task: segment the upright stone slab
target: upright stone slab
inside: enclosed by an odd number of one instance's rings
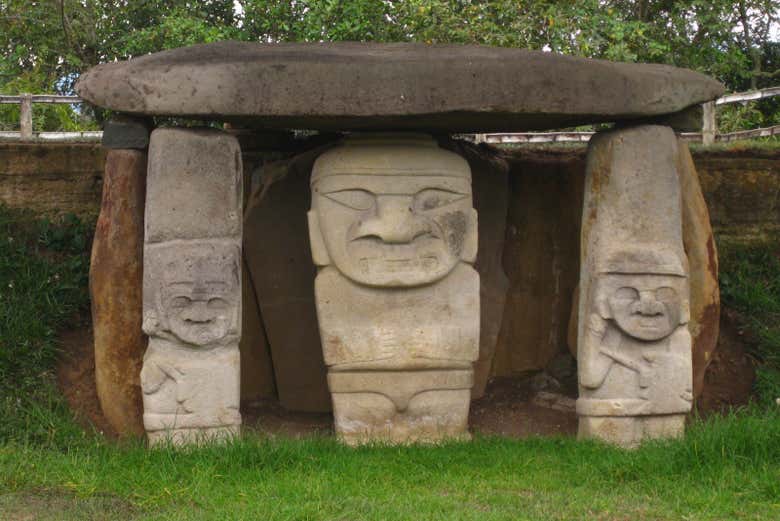
[[[473,377],[472,364],[479,355],[479,276],[472,266],[477,252],[477,216],[473,206],[469,165],[459,155],[439,149],[433,140],[424,135],[366,136],[347,139],[343,145],[325,152],[316,160],[311,177],[312,209],[308,215],[313,260],[319,269],[315,284],[317,314],[333,404],[336,433],[341,440],[351,444],[375,440],[400,443],[467,436],[467,421]]]
[[[493,367],[493,361],[498,341],[509,282],[502,263],[502,254],[504,249],[509,199],[508,194],[508,165],[494,156],[487,154],[478,154],[464,147],[465,156],[471,167],[474,204],[479,216],[478,234],[479,240],[477,260],[474,266],[480,277],[480,343],[478,360],[474,364],[474,386],[472,390],[472,399],[477,399],[483,396]]]
[[[332,410],[319,336],[314,298],[314,281],[316,269],[311,263],[306,214],[310,207],[309,176],[313,159],[307,161],[301,169],[296,161],[280,173],[277,168],[266,168],[261,171],[263,200],[250,209],[245,224],[245,255],[254,286],[259,308],[265,323],[279,403],[286,409],[295,411],[326,412]]]
[[[147,341],[141,329],[142,317],[142,290],[144,206],[147,159],[146,152],[141,150],[109,150],[106,159],[102,201],[92,247],[90,269],[90,288],[94,337],[96,388],[102,411],[111,427],[121,436],[142,435],[144,431],[142,419],[142,396],[139,377]]]
[[[683,248],[681,194],[676,135],[669,127],[639,126],[599,134],[589,144],[582,232],[582,252],[578,336],[578,362],[580,394],[577,404],[580,437],[592,437],[625,446],[635,446],[644,439],[682,435],[686,414],[691,409],[692,393],[691,337],[686,325],[689,320],[689,293],[688,262]]]
[[[220,131],[167,128],[155,130],[150,139],[145,229],[143,299],[144,303],[143,329],[150,337],[141,375],[144,410],[144,424],[151,445],[169,440],[176,444],[192,443],[228,437],[238,433],[240,424],[240,358],[238,345],[241,331],[241,215],[242,193],[240,148],[236,139]]]
[[[720,320],[720,298],[718,278],[718,255],[710,221],[709,211],[703,195],[698,175],[687,144],[683,140],[678,140],[678,169],[681,184],[683,207],[683,241],[690,268],[689,274],[691,291],[690,300],[690,320],[688,327],[692,337],[693,377],[694,398],[698,398],[703,391],[705,373],[718,343]]]

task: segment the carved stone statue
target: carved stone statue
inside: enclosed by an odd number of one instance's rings
[[[610,419],[611,424],[622,423],[621,429],[630,439],[639,440],[646,433],[656,437],[668,431],[673,434],[684,425],[684,412],[691,408],[692,394],[691,339],[686,325],[688,321],[688,281],[681,261],[672,253],[640,247],[634,250],[627,248],[618,252],[599,270],[594,289],[596,305],[585,326],[579,373],[581,388],[578,411],[582,417],[628,417],[622,420]],[[600,421],[590,419],[583,422],[592,425]]]
[[[240,225],[240,164],[236,139],[216,131],[173,129],[159,129],[152,133],[147,191],[147,215],[171,215],[169,219],[147,221],[144,253],[143,330],[150,337],[141,373],[145,427],[151,445],[169,440],[175,444],[196,443],[237,435],[242,421],[239,410],[240,394],[241,272]]]
[[[325,363],[329,369],[328,380],[333,402],[336,431],[340,439],[350,444],[379,439],[388,442],[430,441],[467,435],[467,420],[473,376],[472,364],[478,355],[479,331],[479,276],[472,266],[477,252],[477,216],[472,204],[470,171],[465,159],[439,148],[430,137],[415,134],[353,137],[318,158],[311,173],[312,208],[308,215],[313,259],[319,270],[315,284],[316,303]]]
[[[583,223],[583,298],[581,302],[578,353],[580,396],[577,402],[580,436],[599,438],[626,446],[636,445],[644,439],[680,435],[684,429],[685,414],[691,409],[692,395],[691,337],[686,325],[689,320],[689,292],[688,263],[682,246],[681,201],[679,180],[675,162],[676,138],[670,128],[643,126],[610,132],[597,137],[590,146]]]
[[[144,404],[144,420],[150,439],[171,434],[175,437],[237,433],[241,421],[239,411],[239,382],[235,377],[239,368],[239,353],[238,349],[240,305],[239,278],[239,250],[233,245],[206,242],[186,245],[176,244],[147,248],[147,255],[152,255],[148,266],[157,268],[144,292],[153,306],[144,313],[144,331],[150,338],[141,375]]]

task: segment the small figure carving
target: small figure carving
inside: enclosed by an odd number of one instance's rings
[[[238,246],[217,241],[205,241],[191,244],[167,244],[146,246],[147,275],[144,295],[147,309],[144,315],[143,329],[150,337],[141,375],[144,405],[144,422],[151,443],[155,443],[169,438],[176,444],[235,434],[241,422],[239,411],[239,354],[238,350],[240,306],[239,295],[239,251]]]
[[[438,148],[433,140],[423,135],[365,136],[352,138],[319,157],[312,172],[312,208],[308,218],[313,258],[319,270],[315,285],[318,317],[325,361],[329,368],[329,385],[332,395],[337,434],[346,442],[357,443],[374,439],[402,442],[466,435],[470,389],[473,384],[472,364],[478,354],[479,326],[479,276],[473,268],[477,248],[477,215],[473,208],[469,165],[461,157]]]
[[[204,244],[193,247],[170,247],[156,259],[163,267],[153,307],[145,312],[143,328],[147,335],[167,337],[194,347],[209,347],[236,340],[240,308],[237,252],[235,247],[220,251],[219,244]]]
[[[657,415],[683,413],[690,410],[692,398],[691,339],[686,325],[688,321],[688,281],[682,261],[673,252],[645,247],[624,248],[614,254],[599,269],[595,280],[593,312],[586,323],[581,351],[579,378],[582,389],[578,409],[584,415]]]

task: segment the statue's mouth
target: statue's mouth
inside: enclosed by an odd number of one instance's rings
[[[440,263],[438,257],[432,255],[413,258],[397,258],[393,259],[375,258],[363,258],[359,259],[358,263],[361,270],[368,275],[378,272],[386,274],[391,273],[401,273],[413,271],[419,271],[428,272],[436,270]]]
[[[663,315],[653,315],[651,316],[643,316],[638,319],[638,324],[641,329],[649,330],[653,330],[657,329],[662,325],[663,319]]]
[[[350,255],[357,263],[361,271],[367,275],[379,273],[401,273],[414,271],[433,272],[439,267],[446,252],[444,242],[440,239],[426,232],[408,243],[388,243],[374,236],[368,236],[355,239],[349,243],[348,250]]]

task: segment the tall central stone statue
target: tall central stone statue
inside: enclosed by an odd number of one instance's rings
[[[318,157],[311,176],[312,208],[308,215],[313,260],[319,269],[315,284],[318,320],[333,404],[336,432],[340,439],[351,444],[377,440],[389,442],[434,441],[450,437],[466,437],[473,366],[479,350],[479,276],[472,266],[477,253],[477,214],[473,207],[470,168],[462,157],[439,148],[433,139],[422,134],[401,135],[354,136]]]

